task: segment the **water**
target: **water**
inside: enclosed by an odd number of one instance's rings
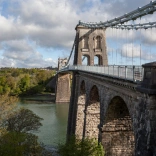
[[[65,103],[57,104],[53,103],[36,101],[32,101],[20,100],[18,103],[19,106],[22,107],[32,110],[33,112],[39,116],[45,120],[43,120],[41,121],[43,125],[43,126],[39,128],[39,132],[35,132],[35,134],[39,137],[39,141],[43,143],[47,146],[57,146],[58,142],[59,143],[65,142],[66,136],[67,122],[68,114],[68,110],[69,104]]]

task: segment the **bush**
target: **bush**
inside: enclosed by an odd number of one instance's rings
[[[58,147],[58,153],[62,156],[104,156],[104,151],[102,146],[97,140],[93,139],[86,138],[82,140],[79,139],[74,136],[71,136],[67,142],[65,143],[67,144],[60,144]]]
[[[0,155],[3,156],[24,156],[33,155],[40,156],[42,152],[42,148],[38,142],[37,140],[37,136],[34,135],[29,133],[10,132],[7,132],[7,133],[0,137]]]

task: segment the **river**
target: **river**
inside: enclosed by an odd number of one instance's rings
[[[59,142],[60,143],[65,142],[66,136],[67,122],[68,116],[68,112],[69,104],[67,103],[56,104],[52,102],[42,100],[36,101],[21,99],[20,101],[19,99],[18,105],[19,107],[23,107],[31,110],[36,114],[42,118],[43,118],[42,122],[43,126],[40,127],[38,132],[35,132],[35,133],[38,137],[40,142],[44,143],[44,145],[49,146],[57,146]],[[40,99],[44,98],[46,97],[43,97]]]

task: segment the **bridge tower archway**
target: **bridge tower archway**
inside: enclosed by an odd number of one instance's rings
[[[76,125],[76,129],[75,133],[77,137],[78,135],[79,139],[81,139],[83,138],[83,134],[84,120],[84,113],[86,101],[86,94],[85,83],[86,82],[82,81],[80,86],[80,90],[78,98],[77,107],[77,112]]]
[[[99,66],[103,64],[102,61],[102,56],[100,55],[95,55],[94,58],[94,65],[98,65]]]
[[[90,65],[90,56],[88,55],[83,55],[82,58],[82,65]]]
[[[90,92],[89,99],[90,97],[89,102],[86,108],[85,125],[85,137],[98,139],[99,133],[98,124],[99,126],[100,120],[100,105],[99,94],[98,89],[95,85],[91,88]]]
[[[131,117],[130,116],[129,111],[124,101],[121,97],[117,96],[112,99],[108,107],[104,124],[102,128],[102,143],[104,147],[106,154],[106,156],[122,156],[124,155],[129,156],[133,156],[134,154],[134,145],[135,147],[134,135]]]

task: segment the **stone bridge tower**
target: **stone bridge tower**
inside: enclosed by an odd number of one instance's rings
[[[71,88],[70,90],[71,86],[71,75],[68,71],[68,73],[64,72],[66,73],[61,73],[57,74],[56,89],[55,94],[56,92],[55,102],[58,103],[64,103],[68,102],[66,103],[70,102]],[[67,58],[63,59],[59,58],[58,61],[58,70],[59,70],[64,66],[65,66],[67,62]]]
[[[82,63],[85,56],[87,59],[86,65],[108,65],[108,62],[106,48],[106,44],[105,29],[92,29],[86,28],[82,26],[78,25],[76,28],[77,34],[76,44],[75,48],[74,65],[82,65]]]

